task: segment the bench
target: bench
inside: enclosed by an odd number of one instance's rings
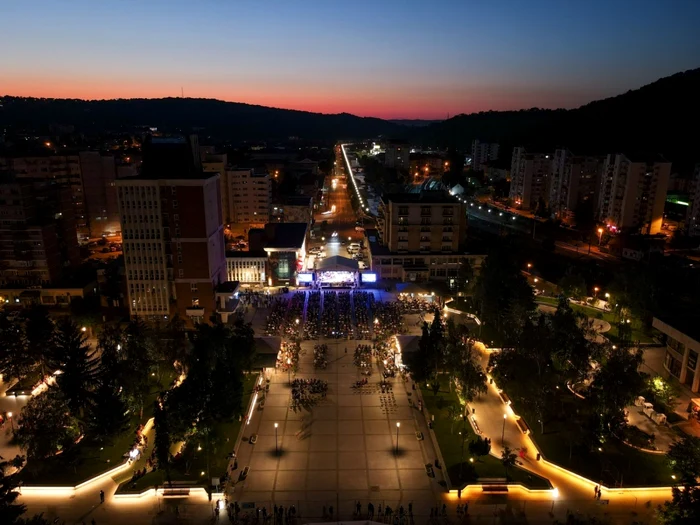
[[[511,404],[511,401],[505,392],[501,391],[500,393],[499,391],[499,395],[504,404],[509,405]]]
[[[416,433],[416,437],[418,441],[422,441],[424,438],[423,433],[421,431],[417,431]]]
[[[489,493],[499,493],[508,492],[508,487],[506,478],[480,478],[476,481],[482,485],[482,491]]]
[[[163,497],[187,497],[190,493],[191,483],[186,481],[174,481],[162,487],[163,491]]]
[[[518,418],[516,421],[519,428],[523,434],[527,435],[531,432],[529,427],[523,418]]]

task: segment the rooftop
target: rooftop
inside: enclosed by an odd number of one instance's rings
[[[267,255],[265,251],[256,250],[252,251],[244,251],[226,250],[226,259],[233,258],[267,258]]]
[[[700,315],[674,315],[672,316],[657,316],[655,318],[675,329],[698,342],[700,342]],[[658,329],[655,322],[654,326]]]
[[[278,248],[301,248],[305,240],[308,227],[307,223],[269,223],[265,225],[265,233],[266,241],[264,247],[273,249]]]
[[[303,195],[295,195],[291,196],[285,196],[280,199],[281,202],[276,204],[279,206],[310,206],[312,202],[312,197]]]
[[[204,173],[198,161],[199,157],[195,155],[195,150],[193,144],[183,137],[149,137],[143,145],[143,162],[140,174],[133,178],[140,179],[205,179],[216,177],[216,173]]]
[[[429,190],[418,193],[398,193],[384,194],[381,198],[383,202],[404,203],[439,204],[459,204],[458,200],[445,191],[437,190]]]

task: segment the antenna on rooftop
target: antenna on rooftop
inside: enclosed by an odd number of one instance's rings
[[[184,87],[181,87],[181,98],[184,98]]]

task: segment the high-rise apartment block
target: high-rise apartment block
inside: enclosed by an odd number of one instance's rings
[[[265,169],[261,170],[250,168],[237,168],[235,169],[227,169],[224,174],[223,183],[223,194],[224,216],[227,222],[250,225],[247,228],[261,228],[269,221],[272,198],[272,184],[270,175]]]
[[[692,237],[700,237],[700,162],[695,167],[694,174],[690,186],[690,199],[688,211],[687,213],[686,224],[688,235]]]
[[[115,160],[113,156],[91,151],[87,151],[74,154],[59,155],[53,154],[26,156],[11,156],[0,158],[0,168],[15,173],[17,177],[35,180],[44,180],[65,185],[70,188],[78,236],[82,239],[99,236],[105,233],[118,231],[119,225],[115,186],[116,172]]]
[[[385,160],[384,165],[389,168],[402,169],[408,170],[410,167],[410,144],[402,140],[391,139],[387,141],[385,149]]]
[[[524,147],[516,147],[513,151],[511,166],[511,183],[509,196],[515,206],[525,209],[534,210],[540,200],[548,201],[549,180],[552,164],[550,155],[541,153],[527,153]]]
[[[472,168],[478,171],[482,171],[489,162],[497,160],[499,155],[499,143],[483,143],[478,140],[474,140],[472,143],[472,147],[471,151],[472,155]]]
[[[36,286],[57,285],[61,279],[64,269],[77,266],[81,263],[76,231],[76,225],[71,192],[69,187],[44,181],[31,181],[19,178],[13,174],[5,172],[0,177],[0,285],[5,286]]]
[[[589,201],[595,211],[597,207],[597,200],[600,183],[600,175],[602,167],[602,161],[599,157],[587,156],[578,156],[565,149],[556,149],[552,157],[551,172],[549,187],[548,205],[555,215],[561,218],[570,218],[580,203]]]
[[[655,234],[660,232],[663,220],[663,213],[672,164],[661,157],[629,156],[622,154],[610,154],[604,159],[599,196],[598,219],[617,230],[635,229],[647,234]]]
[[[216,287],[226,280],[226,265],[221,204],[220,177],[218,173],[206,173],[202,169],[194,136],[188,140],[183,138],[151,138],[144,144],[142,172],[139,176],[117,181],[130,314],[150,319],[161,318],[177,313],[183,318],[193,323],[205,321],[217,310]]]

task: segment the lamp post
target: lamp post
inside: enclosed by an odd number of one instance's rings
[[[397,422],[396,424],[397,432],[396,449],[396,453],[398,456],[399,446],[399,436],[400,422]]]
[[[602,238],[603,228],[598,228],[597,230],[599,238],[599,248],[602,242]]]
[[[502,444],[504,444],[504,439],[505,425],[507,417],[507,414],[503,414],[503,419],[502,436]]]
[[[278,423],[275,422],[274,424],[275,432],[275,448],[276,456],[278,453]]]
[[[8,412],[7,415],[8,419],[10,419],[11,424],[11,428],[14,433],[14,427],[13,414],[12,412]]]
[[[291,359],[289,358],[287,358],[288,372],[288,381],[291,385]]]
[[[596,297],[597,299],[597,294],[599,290],[600,290],[598,286],[595,286],[594,289],[594,297]]]

